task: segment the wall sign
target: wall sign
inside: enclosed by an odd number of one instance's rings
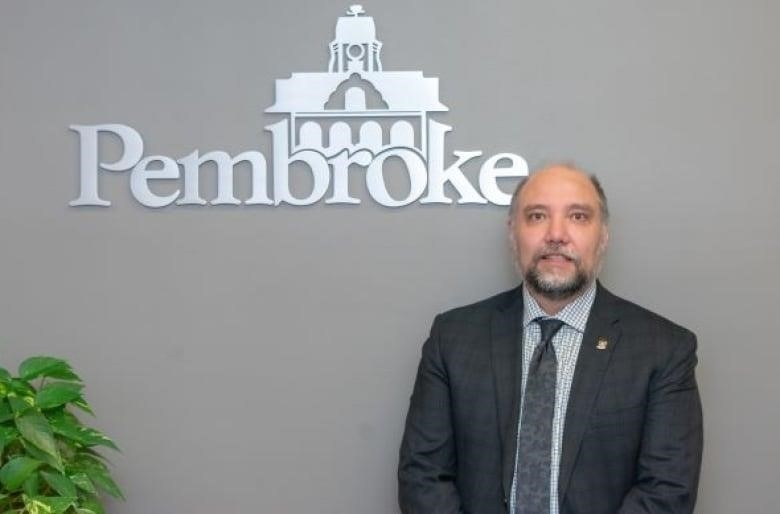
[[[482,156],[482,151],[454,151],[454,161],[445,166],[444,136],[453,128],[432,119],[432,114],[449,110],[439,101],[438,78],[424,77],[422,71],[385,71],[381,58],[382,43],[377,40],[374,19],[365,15],[361,5],[352,5],[344,17],[338,18],[327,71],[298,73],[276,81],[275,103],[265,112],[284,115],[284,119],[265,127],[272,137],[272,169],[269,177],[267,160],[261,152],[251,150],[232,156],[222,151],[212,151],[201,155],[197,150],[180,158],[158,155],[144,156],[143,138],[138,131],[124,124],[70,125],[80,140],[80,193],[70,206],[110,206],[111,202],[99,194],[99,176],[101,172],[130,172],[130,187],[133,197],[144,206],[158,208],[173,205],[307,205],[322,201],[327,204],[359,204],[361,200],[349,195],[349,180],[363,179],[373,201],[388,207],[400,207],[416,202],[423,204],[451,204],[453,199],[445,195],[445,185],[449,184],[459,204],[509,204],[510,196],[498,187],[499,179],[528,175],[528,165],[520,155],[502,152],[483,161],[479,169],[478,184],[472,184],[462,171],[463,165]],[[392,196],[385,181],[384,166],[390,158],[402,163],[410,183],[408,194],[401,198]],[[215,198],[205,199],[200,196],[199,181],[201,169],[207,162],[217,169],[217,193]],[[311,172],[312,186],[307,196],[295,196],[290,187],[291,164]],[[237,198],[234,183],[235,167],[241,163],[247,163],[251,170],[251,195],[243,200]],[[109,134],[116,136],[122,144],[121,156],[114,162],[104,162],[99,153],[99,137]],[[182,187],[169,195],[157,195],[149,185],[161,180],[179,180]],[[350,165],[357,165],[364,174],[350,173]]]

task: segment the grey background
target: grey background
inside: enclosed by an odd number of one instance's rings
[[[69,124],[124,123],[142,133],[149,153],[180,157],[194,150],[261,151],[270,157],[270,136],[262,128],[278,119],[261,112],[273,102],[273,81],[296,71],[325,71],[335,22],[349,3],[328,1],[4,2],[0,5],[0,363],[12,369],[26,356],[43,353],[67,357],[85,379],[98,426],[117,440],[124,452],[113,457],[115,475],[129,499],[109,506],[112,513],[396,513],[395,459],[420,347],[435,313],[506,289],[515,283],[505,240],[503,208],[491,206],[412,206],[395,210],[367,202],[360,206],[143,208],[129,196],[129,172],[101,176],[101,193],[115,204],[109,209],[67,207],[77,194],[78,139]],[[778,300],[778,175],[780,3],[769,1],[436,2],[364,2],[376,21],[385,70],[419,70],[440,80],[440,100],[452,110],[435,118],[454,127],[445,148],[519,153],[532,164],[570,158],[601,176],[613,209],[612,237],[603,279],[610,288],[695,330],[700,340],[699,378],[704,402],[706,447],[698,513],[776,513],[779,430],[776,323]]]

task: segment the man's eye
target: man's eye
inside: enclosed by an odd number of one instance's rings
[[[572,219],[576,221],[587,221],[589,218],[587,213],[581,212],[575,212],[571,214]]]
[[[533,212],[528,214],[527,219],[530,221],[539,221],[544,219],[544,213],[538,212]]]

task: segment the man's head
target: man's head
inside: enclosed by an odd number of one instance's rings
[[[513,194],[508,223],[516,264],[529,290],[543,308],[549,307],[557,310],[583,292],[597,276],[608,241],[608,208],[605,195],[597,179],[570,165],[558,165],[542,168],[521,181]]]

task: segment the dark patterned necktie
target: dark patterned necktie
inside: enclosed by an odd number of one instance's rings
[[[551,445],[557,370],[557,362],[552,342],[554,336],[565,322],[555,319],[536,318],[534,322],[539,323],[541,330],[541,340],[535,349],[530,363],[523,401],[522,419],[518,444],[518,455],[516,485],[516,514],[550,514]]]

